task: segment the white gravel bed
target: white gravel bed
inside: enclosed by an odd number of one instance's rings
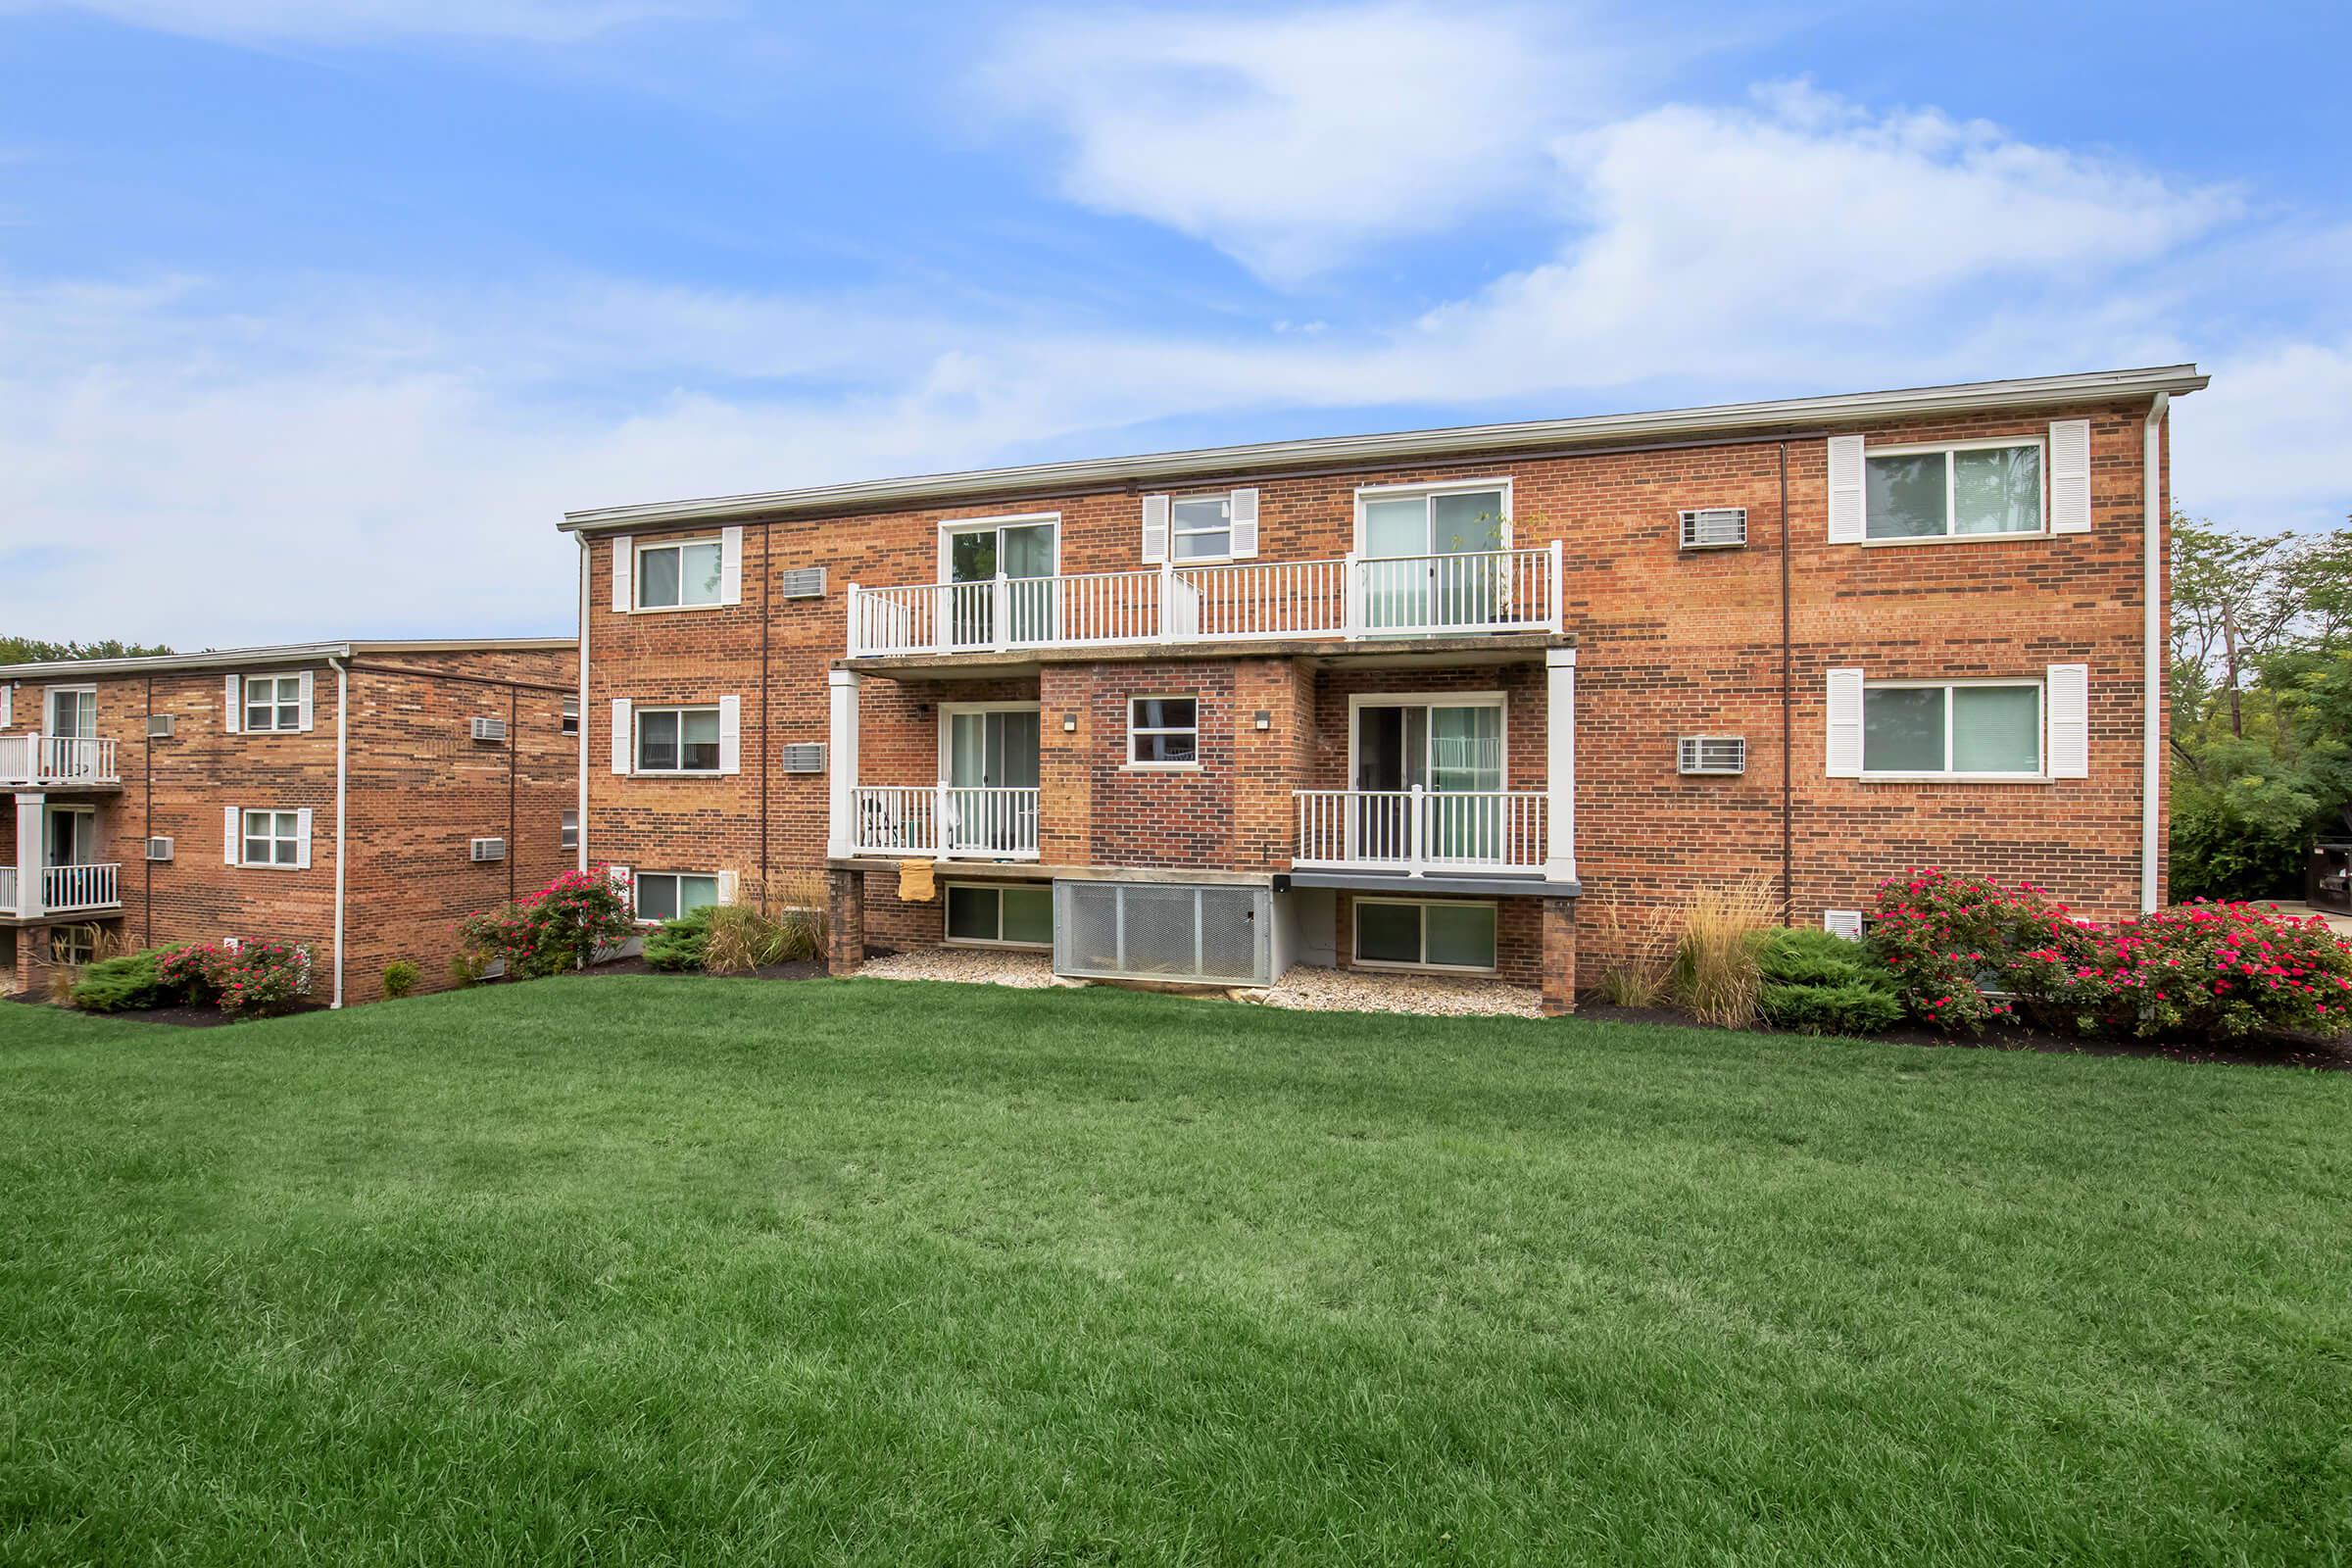
[[[1303,1010],[1387,1012],[1450,1016],[1542,1016],[1539,988],[1493,980],[1362,970],[1347,971],[1300,965],[1293,967],[1273,989],[1255,995],[1267,1005]]]
[[[862,977],[1004,985],[1017,988],[1036,989],[1076,984],[1054,976],[1049,956],[1039,953],[945,948],[909,952],[865,961],[857,972]]]

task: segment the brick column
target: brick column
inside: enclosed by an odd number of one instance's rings
[[[1566,1015],[1574,1011],[1576,992],[1576,899],[1549,896],[1542,900],[1541,916],[1542,1011],[1547,1016]]]
[[[36,985],[46,979],[46,962],[51,939],[48,927],[25,927],[16,930],[17,946],[13,976],[13,988],[17,995],[35,995]]]
[[[828,871],[827,972],[835,977],[854,974],[864,959],[863,905],[864,871],[838,869]]]

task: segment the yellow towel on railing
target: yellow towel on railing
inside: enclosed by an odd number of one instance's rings
[[[935,869],[932,860],[925,859],[904,859],[899,862],[899,897],[903,902],[929,903],[936,896]]]

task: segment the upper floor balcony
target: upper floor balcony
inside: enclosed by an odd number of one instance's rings
[[[1560,632],[1562,623],[1563,548],[1556,540],[1547,546],[1393,557],[1350,555],[1335,560],[1244,562],[1066,574],[988,577],[881,589],[849,584],[849,658],[1141,645]]]
[[[114,739],[61,736],[32,733],[0,736],[0,787],[24,788],[112,786],[121,784]]]
[[[91,913],[118,909],[121,906],[121,865],[113,862],[37,866],[28,869],[0,864],[0,915],[26,917],[53,914]]]

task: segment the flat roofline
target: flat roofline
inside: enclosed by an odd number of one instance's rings
[[[1348,466],[1546,448],[1764,431],[1885,418],[2025,408],[2061,403],[2178,396],[2203,389],[2211,379],[2191,364],[1634,413],[1285,441],[881,479],[730,496],[588,509],[566,513],[559,529],[591,533],[651,525],[863,510],[1017,494],[1039,494],[1157,482],[1172,483],[1275,466]]]
[[[75,676],[87,677],[233,667],[262,663],[302,662],[381,655],[466,652],[485,653],[577,649],[577,638],[514,638],[467,639],[369,639],[277,645],[131,658],[74,660],[0,664],[0,680]]]

